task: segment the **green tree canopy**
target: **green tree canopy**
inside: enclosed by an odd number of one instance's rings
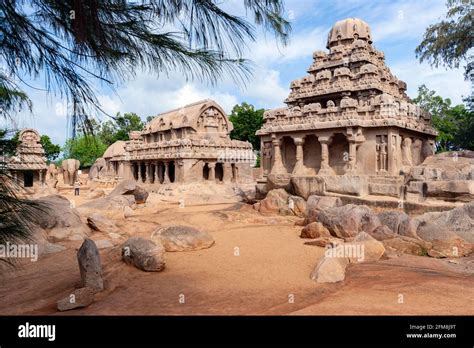
[[[467,109],[465,105],[461,104],[454,106],[449,98],[443,98],[434,91],[429,90],[424,84],[418,88],[418,95],[413,101],[432,114],[432,121],[434,128],[440,133],[436,139],[438,152],[460,150],[474,150],[474,111]]]
[[[102,123],[100,127],[98,134],[103,143],[110,145],[119,140],[129,140],[129,132],[134,131],[139,131],[143,129],[144,124],[141,119],[137,114],[133,113],[124,113],[123,116],[118,112],[114,119]]]
[[[286,45],[291,26],[283,17],[284,9],[282,0],[246,0],[242,2],[251,20],[230,13],[222,8],[225,1],[205,0],[162,0],[120,1],[112,0],[90,1],[55,1],[31,0],[27,1],[3,1],[0,11],[2,47],[0,54],[6,63],[6,70],[0,73],[0,100],[6,114],[30,103],[24,89],[28,86],[19,81],[44,75],[44,88],[65,97],[73,105],[74,115],[85,121],[90,110],[101,110],[94,88],[94,83],[102,83],[113,88],[115,82],[134,77],[137,71],[144,70],[157,75],[166,74],[174,70],[180,71],[184,76],[214,83],[224,75],[229,75],[237,81],[244,81],[250,74],[248,61],[242,56],[248,41],[256,41],[255,24],[272,33]]]
[[[462,62],[466,62],[465,71],[465,78],[474,80],[474,67],[473,56],[471,50],[474,43],[474,6],[472,0],[447,0],[448,11],[446,15],[446,19],[432,25],[427,28],[422,41],[416,49],[417,57],[422,61],[427,61],[432,65],[437,67],[440,65],[450,68],[457,68]]]
[[[263,126],[263,117],[264,109],[255,110],[254,106],[244,102],[240,105],[235,105],[229,117],[229,118],[232,123],[234,128],[229,137],[233,139],[251,142],[254,150],[260,150],[260,142],[259,137],[255,133]]]
[[[66,143],[64,147],[64,159],[71,158],[79,160],[81,163],[81,168],[88,167],[92,166],[97,158],[101,157],[107,149],[107,145],[103,143],[99,137],[95,135],[81,135],[74,139],[69,139]]]

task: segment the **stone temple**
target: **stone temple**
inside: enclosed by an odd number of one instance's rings
[[[148,184],[167,184],[174,183],[207,182],[249,183],[253,181],[252,169],[255,159],[251,143],[230,139],[229,135],[233,128],[232,124],[224,111],[217,103],[211,100],[203,100],[180,108],[157,115],[152,121],[146,124],[142,132],[131,132],[129,141],[120,141],[112,144],[91,169],[93,175],[91,179],[100,181],[108,178],[115,178],[119,180],[131,179]],[[102,163],[101,167],[96,167]]]
[[[373,47],[369,25],[360,19],[350,18],[335,23],[329,33],[327,41],[327,51],[316,51],[313,55],[313,61],[306,76],[291,83],[291,90],[284,107],[266,111],[264,115],[264,125],[257,133],[261,138],[263,177],[270,183],[279,186],[292,185],[296,192],[306,197],[309,191],[316,193],[333,192],[357,196],[380,195],[399,196],[403,178],[400,174],[407,173],[411,166],[415,166],[434,153],[434,141],[437,134],[431,125],[430,115],[411,102],[406,93],[406,83],[396,78],[384,62],[384,54]]]
[[[24,188],[37,188],[42,186],[45,182],[47,170],[48,169],[44,150],[40,142],[40,135],[36,130],[28,128],[22,130],[19,134],[19,144],[16,150],[16,154],[6,161],[6,166],[17,184]]]

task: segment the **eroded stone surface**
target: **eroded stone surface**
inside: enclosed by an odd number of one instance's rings
[[[170,226],[168,227],[160,228],[152,234],[152,240],[163,245],[166,251],[189,251],[210,248],[215,242],[212,236],[208,233],[189,226]]]

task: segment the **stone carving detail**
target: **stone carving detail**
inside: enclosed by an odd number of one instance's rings
[[[387,136],[385,135],[379,135],[376,137],[377,141],[376,145],[377,155],[377,171],[380,172],[386,172],[388,168],[388,151]]]
[[[411,149],[412,143],[412,139],[408,137],[405,137],[402,142],[402,164],[405,166],[411,166],[412,164],[412,153]]]

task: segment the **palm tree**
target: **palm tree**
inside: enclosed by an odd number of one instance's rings
[[[149,0],[145,1],[105,0],[2,0],[0,11],[0,56],[4,67],[0,71],[0,114],[7,119],[14,120],[16,112],[22,108],[33,108],[24,89],[39,88],[28,85],[28,79],[44,80],[43,89],[65,98],[74,108],[74,117],[78,117],[77,124],[84,129],[92,131],[91,123],[86,115],[102,111],[93,87],[97,81],[113,87],[115,83],[132,78],[140,68],[160,76],[179,69],[186,78],[216,83],[222,76],[229,74],[237,83],[244,83],[251,73],[249,62],[242,55],[247,42],[256,40],[255,26],[259,26],[275,35],[276,39],[286,45],[291,25],[283,18],[284,8],[282,0],[243,0],[242,4],[253,24],[247,19],[234,15],[223,9],[224,1],[210,0]],[[5,174],[0,172],[0,243],[10,236],[24,237],[28,235],[28,222],[32,217],[32,211],[26,209],[23,215],[18,205],[28,203],[15,197]]]

